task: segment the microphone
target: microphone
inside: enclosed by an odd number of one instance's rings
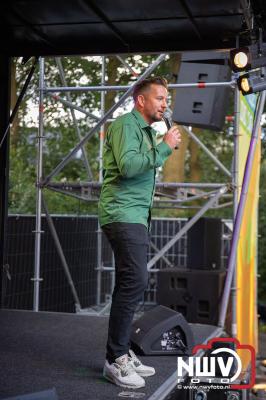
[[[162,116],[168,131],[173,125],[172,116],[172,110],[170,108],[166,108],[163,114],[163,118]],[[178,149],[178,146],[176,146],[175,149]]]
[[[168,130],[172,127],[173,123],[172,122],[172,110],[170,108],[166,108],[163,114],[163,117],[162,117],[165,123]]]

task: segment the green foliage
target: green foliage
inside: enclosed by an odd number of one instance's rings
[[[11,141],[10,162],[9,213],[35,213],[36,177],[36,138],[38,127],[36,123],[36,116],[38,109],[38,89],[39,67],[37,67],[28,91],[19,110],[19,125],[16,134],[16,141]],[[47,176],[70,151],[79,140],[73,122],[70,110],[54,97],[47,95],[44,100],[44,124],[43,177]],[[101,69],[102,57],[66,57],[61,59],[62,66],[65,73],[66,85],[71,86],[100,85],[102,76]],[[64,195],[46,190],[45,196],[49,207],[50,212],[59,213],[88,212],[97,212],[97,204],[86,203],[71,197],[65,199]],[[69,181],[73,182],[88,181],[80,150],[73,159],[53,178],[54,182]],[[100,117],[101,93],[96,91],[70,92],[71,102]],[[97,132],[84,146],[95,181],[99,180],[99,136]],[[65,86],[61,80],[56,58],[45,58],[45,86]],[[158,55],[149,55],[145,56],[129,56],[126,60],[129,65],[134,68],[136,73],[142,73],[149,64],[155,59]],[[30,62],[23,66],[18,59],[14,59],[16,75],[15,76],[17,91],[19,93],[31,66]],[[121,63],[116,72],[116,84],[127,84],[137,79]],[[76,111],[80,133],[82,137],[94,126],[95,120]],[[111,73],[109,66],[111,57],[106,57],[106,81]],[[166,73],[167,68],[161,65],[155,73],[160,74]],[[67,99],[66,94],[61,92],[61,98]],[[122,94],[118,91],[117,98]]]
[[[36,178],[36,134],[38,128],[33,117],[38,108],[38,71],[37,71],[19,112],[20,121],[18,139],[11,145],[10,158],[9,213],[21,214],[35,214]],[[70,111],[58,101],[46,95],[45,106],[44,133],[46,138],[44,146],[43,175],[47,176],[68,153],[79,140],[75,131]],[[67,85],[71,86],[82,85],[98,85],[101,81],[101,57],[69,57],[61,59],[66,76]],[[260,277],[259,281],[259,298],[266,301],[266,189],[265,185],[266,175],[266,161],[262,160],[260,187],[259,232],[259,252],[258,265]],[[203,130],[198,134],[201,140],[222,163],[230,170],[232,165],[233,143],[232,127],[226,124],[221,132]],[[83,214],[97,213],[97,204],[86,202],[45,189],[44,194],[50,213],[65,214]],[[59,182],[66,181],[77,182],[87,180],[87,174],[81,159],[81,155],[79,151],[76,156],[52,181]],[[202,173],[201,182],[226,182],[230,180],[218,169],[204,152],[200,151],[199,162]],[[72,102],[99,116],[101,96],[99,92],[72,92],[71,97]],[[95,181],[99,179],[99,138],[96,133],[86,144],[85,148]],[[46,60],[45,64],[46,86],[63,86],[54,59]],[[147,55],[145,56],[130,56],[125,59],[132,66],[137,73],[141,73],[158,55]],[[173,210],[155,208],[152,215],[188,217],[195,214],[195,210]],[[81,135],[85,136],[95,123],[92,118],[76,113]],[[116,84],[128,84],[136,79],[122,65],[117,68]],[[17,68],[16,80],[19,93],[29,68],[27,64],[23,68],[16,59]],[[206,215],[226,218],[231,218],[233,213],[232,207],[209,211]],[[170,80],[172,76],[167,62],[160,65],[153,75],[164,75]],[[110,73],[110,58],[106,58],[107,80]],[[190,173],[188,161],[185,173],[188,182]],[[229,114],[232,114],[232,95],[230,99]],[[203,202],[195,202],[194,205],[199,206]],[[265,135],[262,148],[266,146]],[[117,92],[116,99],[123,93]],[[66,94],[62,93],[61,97],[66,98]],[[188,151],[187,162],[190,156]]]
[[[37,154],[35,137],[37,130],[33,128],[20,128],[20,133],[19,140],[16,146],[11,146],[10,153],[10,175],[9,198],[9,213],[22,214],[35,214],[36,180],[36,158]],[[44,145],[44,156],[43,160],[44,168],[44,176],[51,172],[54,168],[69,151],[73,145],[73,137],[71,137],[71,130],[63,126],[60,128],[53,128],[45,133],[47,138]],[[46,190],[45,195],[50,213],[89,213],[96,212],[97,207],[95,205],[86,203],[69,196],[66,198],[61,194]],[[67,179],[72,182],[86,181],[87,179],[85,168],[80,158],[72,161],[55,177],[54,182],[60,182]],[[93,140],[88,151],[92,160],[91,166],[96,176],[98,172],[97,153],[97,147]]]
[[[230,171],[232,167],[233,151],[233,126],[225,124],[224,129],[219,132],[203,129],[197,132],[197,136],[201,141],[222,164]],[[230,183],[230,179],[213,161],[203,150],[200,150],[199,155],[199,166],[201,173],[201,183]],[[206,203],[206,199],[204,199],[191,202],[186,204],[195,208],[189,209],[180,209],[176,210],[172,209],[164,210],[154,210],[153,216],[160,216],[159,215],[167,217],[190,217],[194,215],[198,208],[199,208]],[[205,216],[216,217],[227,219],[231,219],[233,215],[233,207],[230,205],[222,208],[212,209],[206,212]],[[185,168],[185,182],[190,182],[190,176],[191,174],[189,161],[190,155],[189,151],[187,154]],[[228,193],[229,197],[224,200],[223,203],[228,203],[232,202],[232,194]]]
[[[38,108],[38,84],[39,71],[37,67],[31,83],[19,111],[19,125],[16,134],[16,140],[11,140],[10,163],[9,213],[35,213],[36,179],[36,160],[37,156],[36,145],[36,138],[38,127],[35,120]],[[45,138],[43,149],[43,177],[47,176],[70,151],[79,140],[73,122],[70,110],[54,97],[47,95],[44,100],[44,134]],[[61,59],[67,86],[97,85],[101,84],[101,57],[66,57]],[[45,196],[50,213],[97,213],[97,204],[84,202],[72,197],[63,195],[49,190],[45,190]],[[88,180],[87,172],[82,161],[81,151],[79,151],[67,165],[53,178],[53,182],[79,182]],[[70,92],[71,102],[100,117],[101,93],[96,91]],[[87,142],[84,147],[93,175],[93,181],[99,181],[99,137],[98,132]],[[45,58],[45,86],[64,86],[60,76],[56,60],[52,58]],[[16,74],[15,78],[17,91],[19,93],[31,66],[30,62],[24,66],[20,64],[20,59],[14,59]],[[126,61],[133,67],[137,73],[141,73],[157,56],[136,57],[131,55]],[[78,112],[75,112],[81,137],[84,137],[95,124],[95,120]],[[135,80],[134,76],[121,64],[116,73],[116,83],[122,85]],[[106,80],[111,72],[109,66],[111,58],[106,58]],[[67,99],[66,93],[60,93],[61,98]],[[118,97],[122,93],[117,93]]]
[[[35,149],[26,145],[22,139],[21,142],[17,147],[11,146],[10,153],[10,169],[9,192],[9,213],[21,214],[22,213],[34,213],[35,203],[35,195],[36,197],[35,188]]]
[[[10,200],[10,212],[18,212],[31,213],[35,210],[36,140],[37,127],[32,116],[38,109],[38,68],[20,112],[20,122],[18,139],[11,149]],[[58,101],[50,96],[46,96],[44,103],[45,110],[44,117],[44,136],[46,137],[44,147],[43,176],[47,176],[68,153],[79,140],[75,131],[70,111]],[[68,86],[97,85],[101,83],[101,57],[61,57],[62,66],[65,72],[65,78]],[[232,137],[228,139],[226,131],[220,133],[204,131],[201,138],[221,160],[228,166],[232,151]],[[57,182],[66,181],[78,182],[87,180],[86,171],[81,159],[81,152],[78,152],[72,161],[68,163],[58,175],[52,179]],[[85,212],[91,209],[91,205],[82,203],[73,198],[63,199],[63,195],[47,191],[46,196],[54,212],[66,213],[73,207]],[[101,96],[99,92],[70,92],[71,101],[91,113],[99,113]],[[99,138],[96,134],[86,143],[85,148],[95,181],[98,181],[99,169]],[[63,86],[59,72],[56,60],[53,58],[45,60],[45,82],[47,86]],[[201,152],[200,161],[203,173],[203,182],[224,181],[224,176],[220,179],[219,172],[205,154]],[[146,55],[144,56],[130,56],[126,58],[127,63],[138,73],[142,73],[158,55]],[[116,71],[115,84],[127,84],[136,79],[121,63]],[[81,136],[83,136],[94,126],[95,122],[92,118],[76,113]],[[17,87],[20,91],[30,65],[22,66],[15,59],[17,66]],[[159,65],[153,75],[165,75],[169,80],[173,79],[169,60]],[[110,74],[111,57],[106,57],[106,80]],[[172,210],[155,210],[160,215],[175,215]],[[60,97],[66,98],[66,94],[61,92]],[[186,170],[187,178],[190,171]],[[122,94],[118,92],[116,98]],[[179,213],[185,215],[187,211]]]

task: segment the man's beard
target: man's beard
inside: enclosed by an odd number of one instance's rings
[[[158,122],[162,121],[163,116],[161,115],[162,116],[157,116],[157,113],[156,113],[152,115],[151,118],[153,122]]]

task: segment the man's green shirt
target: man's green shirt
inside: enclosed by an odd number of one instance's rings
[[[172,151],[170,147],[164,142],[156,145],[156,132],[148,124],[137,110],[133,108],[133,111],[117,118],[111,125],[107,131],[103,155],[103,182],[99,204],[99,220],[101,226],[113,222],[141,223],[148,227],[155,186],[155,168],[161,166]]]

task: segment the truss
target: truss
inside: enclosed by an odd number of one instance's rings
[[[39,311],[40,260],[41,228],[41,210],[43,205],[50,230],[72,291],[77,311],[84,312],[81,308],[80,302],[72,278],[50,215],[43,196],[43,189],[45,188],[71,196],[89,202],[97,201],[99,195],[102,179],[102,165],[103,135],[100,135],[99,164],[99,181],[93,181],[92,171],[84,147],[85,143],[97,132],[104,130],[104,124],[113,119],[113,114],[131,94],[136,84],[150,75],[160,63],[165,60],[166,54],[161,54],[136,80],[131,86],[105,86],[105,57],[102,57],[102,80],[100,86],[68,87],[60,59],[56,57],[56,63],[58,67],[62,86],[58,87],[46,87],[44,81],[44,59],[40,58],[39,99],[39,126],[37,138],[38,147],[37,162],[36,217],[35,242],[34,306],[35,311]],[[156,250],[156,255],[148,262],[148,271],[157,271],[154,267],[157,261],[163,257],[169,265],[165,254],[190,228],[206,211],[212,208],[219,208],[234,204],[235,221],[228,270],[220,315],[219,326],[224,326],[226,312],[231,290],[233,298],[233,326],[235,322],[235,293],[234,276],[237,244],[240,228],[240,224],[245,204],[245,195],[250,176],[250,172],[259,125],[265,99],[264,91],[260,97],[256,113],[244,182],[238,207],[239,186],[237,180],[238,141],[239,119],[239,92],[235,84],[236,80],[235,75],[232,81],[207,83],[204,87],[212,87],[229,86],[235,89],[234,116],[234,147],[233,170],[229,171],[196,135],[188,128],[184,127],[188,134],[202,149],[225,176],[225,181],[220,183],[156,183],[155,202],[156,207],[194,208],[193,201],[197,200],[202,202],[195,214],[185,225],[163,248],[159,249],[152,243],[152,247]],[[43,176],[43,145],[45,138],[43,122],[43,104],[45,96],[49,96],[56,101],[60,102],[70,109],[74,127],[79,141],[75,146],[55,168],[47,176]],[[83,162],[86,169],[88,180],[84,182],[52,182],[54,178],[76,154],[81,149]],[[101,91],[101,118],[91,112],[76,105],[72,102],[70,92]],[[97,308],[101,306],[100,301],[102,273],[104,269],[102,261],[102,232],[98,224],[97,236],[98,240],[97,283]],[[95,125],[82,139],[75,114],[76,110],[95,121]],[[117,90],[125,92],[120,98],[109,110],[105,111],[105,93],[111,90]],[[168,85],[169,88],[188,87],[199,87],[198,83]],[[124,66],[132,73],[132,67],[127,64],[125,60],[117,56]],[[101,310],[96,312],[97,315],[102,314],[110,306],[106,303]],[[165,189],[174,189],[170,195]],[[59,93],[66,93],[66,98],[62,97]]]

